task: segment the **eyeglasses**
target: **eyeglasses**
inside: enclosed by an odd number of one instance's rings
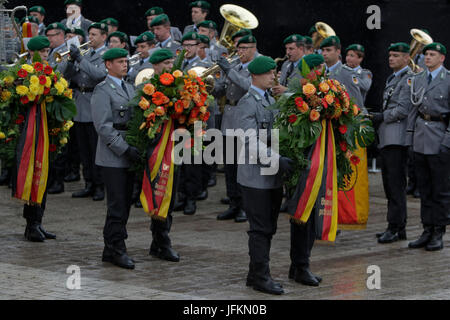
[[[248,47],[243,47],[241,46],[236,49],[238,50],[245,50],[253,48],[256,48],[254,46]]]
[[[183,44],[183,47],[189,48],[197,46],[199,44]]]
[[[50,37],[54,37],[61,34],[59,31],[58,33],[50,34],[46,33],[48,34],[46,34],[47,38]]]

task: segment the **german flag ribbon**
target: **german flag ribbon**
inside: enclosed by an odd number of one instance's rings
[[[291,213],[291,219],[297,223],[304,224],[312,217],[315,221],[316,238],[321,240],[330,241],[335,241],[337,228],[338,210],[337,166],[336,162],[334,133],[331,122],[324,119],[322,122],[322,130],[318,139],[312,147],[308,157],[310,161],[310,166],[301,173],[295,193],[291,200],[297,204],[295,211]]]
[[[174,171],[175,169],[173,160],[174,142],[171,135],[174,131],[174,124],[172,119],[169,119],[164,125],[161,136],[157,144],[150,146],[147,152],[147,160],[143,180],[142,190],[140,198],[144,211],[151,216],[151,219],[166,220],[172,198],[172,194],[174,179]]]
[[[40,205],[42,201],[47,185],[49,162],[49,140],[47,120],[46,105],[44,101],[39,106],[35,103],[27,112],[24,129],[21,134],[18,141],[16,163],[18,170],[17,179],[13,191],[14,197],[24,201],[29,204],[36,205]]]

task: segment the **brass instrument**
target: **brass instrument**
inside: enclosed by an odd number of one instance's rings
[[[61,53],[56,52],[54,55],[55,60],[57,63],[61,63],[65,58],[69,59],[71,58],[67,55],[71,54],[69,49],[68,51]],[[86,47],[90,45],[91,43],[91,41],[89,41],[79,46],[78,49],[80,49],[80,53],[82,56],[86,54],[90,49],[91,48],[83,49]]]
[[[137,75],[135,81],[135,85],[136,87],[149,80],[153,77],[154,73],[154,69],[152,68],[148,68],[141,70]]]
[[[3,64],[15,61],[13,58],[16,54],[18,50],[16,43],[16,36],[20,39],[22,49],[24,49],[23,44],[22,34],[19,27],[15,21],[15,15],[17,11],[21,10],[25,10],[25,16],[28,16],[28,10],[26,6],[19,6],[12,9],[5,9],[4,4],[8,1],[0,0],[0,64]]]
[[[313,46],[315,50],[319,49],[321,42],[328,37],[336,35],[335,31],[327,24],[323,22],[317,22],[315,25],[317,32],[313,37]]]
[[[413,38],[410,45],[410,60],[408,64],[412,71],[414,72],[418,72],[419,70],[419,66],[414,63],[414,59],[422,50],[425,46],[433,42],[433,40],[428,34],[421,30],[417,29],[412,29],[411,28],[410,33]]]
[[[140,62],[141,58],[141,52],[139,52],[137,53],[132,56],[128,58],[129,67],[132,67]]]
[[[289,58],[287,54],[286,56],[282,57],[275,58],[274,60],[277,66],[276,70],[274,71],[275,73],[274,86],[278,86],[280,84],[278,76],[278,72],[279,72],[278,68],[278,64],[285,61]]]
[[[12,63],[4,65],[6,67],[13,67],[18,64],[21,60],[21,59],[26,58],[29,54],[29,52],[27,52],[20,54],[14,53],[15,57]]]

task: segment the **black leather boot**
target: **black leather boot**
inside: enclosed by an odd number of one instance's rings
[[[184,207],[184,212],[182,212],[186,215],[194,215],[196,211],[196,201],[192,199],[188,199],[186,202],[186,205]]]
[[[444,246],[443,241],[443,236],[445,233],[445,226],[434,226],[434,230],[433,230],[431,238],[425,248],[426,251],[435,251],[442,250]]]
[[[299,283],[310,286],[319,286],[320,281],[317,277],[313,275],[309,269],[310,268],[297,268],[295,272],[295,276],[294,280]],[[319,276],[320,280],[322,279]]]
[[[412,249],[418,248],[422,248],[426,246],[429,242],[430,241],[432,236],[433,230],[434,229],[432,225],[423,225],[424,230],[421,236],[420,236],[418,240],[411,242],[408,245],[409,248],[414,248]]]
[[[103,262],[109,262],[119,267],[126,269],[135,269],[134,261],[127,255],[126,248],[124,241],[120,241],[111,245],[110,244],[106,244],[103,252],[102,259]]]
[[[64,192],[64,183],[58,181],[56,179],[48,189],[48,194],[60,194]]]
[[[197,196],[196,200],[201,201],[206,200],[208,197],[208,190],[206,189],[204,190]]]
[[[25,232],[25,237],[28,241],[35,242],[44,242],[45,238],[44,234],[40,231],[38,222],[29,222],[31,223],[27,223],[27,226]]]
[[[74,192],[72,195],[73,198],[86,198],[92,196],[94,192],[94,186],[92,182],[86,182],[85,187],[84,189]]]
[[[105,196],[104,190],[104,186],[102,185],[98,185],[96,186],[95,186],[93,194],[93,201],[103,201]]]
[[[178,193],[177,198],[176,196],[176,201],[175,201],[173,210],[174,212],[183,211],[187,200],[185,195],[181,193]]]
[[[253,276],[250,276],[250,282],[254,290],[260,291],[262,292],[276,295],[280,295],[284,293],[284,291],[280,283],[276,282],[271,278],[269,268],[267,264],[254,264],[254,271]],[[247,282],[249,279],[247,276]]]
[[[69,173],[64,177],[64,182],[66,182],[68,183],[80,181],[80,174],[74,171],[73,171]]]
[[[217,216],[217,220],[230,220],[235,218],[239,211],[239,208],[235,206],[231,205],[230,206],[226,211],[222,213]]]
[[[42,234],[44,235],[45,239],[53,240],[56,239],[56,235],[52,233],[48,232],[43,228],[41,224],[40,223],[38,227]]]
[[[150,255],[158,258],[164,260],[172,262],[179,262],[180,258],[179,254],[173,249],[169,246],[165,246],[163,247],[159,245],[158,245],[157,241],[153,240],[150,247],[149,254]]]
[[[230,198],[226,197],[222,198],[221,198],[220,202],[225,205],[229,205],[230,203]]]
[[[234,219],[235,222],[238,223],[246,222],[248,220],[246,214],[244,210],[240,209],[239,210]]]

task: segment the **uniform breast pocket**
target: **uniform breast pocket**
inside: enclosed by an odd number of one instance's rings
[[[130,112],[129,107],[125,106],[119,106],[113,110],[113,119],[114,123],[119,124],[128,122],[130,119]]]
[[[265,111],[263,112],[258,112],[256,116],[257,123],[258,127],[258,129],[270,129],[271,126],[273,121],[273,117],[270,111],[263,110]]]

